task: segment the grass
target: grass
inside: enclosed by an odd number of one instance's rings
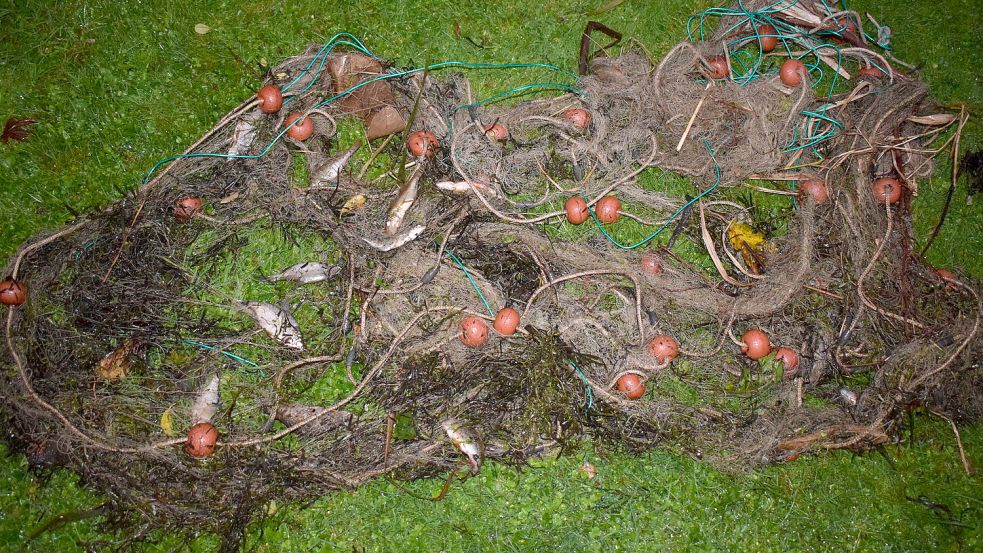
[[[639,456],[587,450],[580,455],[545,461],[519,472],[492,463],[476,477],[454,488],[444,502],[434,503],[413,498],[384,481],[373,482],[355,491],[330,495],[303,509],[270,505],[271,517],[249,535],[255,551],[559,551],[742,550],[973,551],[983,547],[983,507],[979,479],[962,476],[951,435],[943,422],[920,424],[913,443],[860,457],[840,452],[732,477],[679,453],[656,451]],[[46,485],[27,475],[21,457],[5,461],[0,542],[18,543],[43,519],[55,513],[93,507],[101,501],[93,492],[79,492],[73,477],[61,470]],[[41,536],[32,546],[37,551],[76,550],[78,541],[103,537],[90,519]],[[435,494],[441,483],[427,480],[408,485],[417,495]],[[972,431],[963,436],[970,451],[983,451],[983,433]],[[197,551],[211,551],[217,542],[205,536],[188,546]],[[597,467],[598,477],[591,481],[578,468],[586,458]],[[149,551],[168,551],[177,544],[172,536]]]
[[[255,70],[262,58],[273,63],[343,29],[362,37],[378,54],[405,66],[452,59],[488,62],[545,61],[572,69],[586,12],[604,1],[517,3],[436,0],[416,3],[375,0],[352,7],[305,0],[240,5],[223,1],[118,3],[105,0],[29,1],[0,5],[0,117],[32,117],[40,122],[29,142],[0,146],[0,258],[6,258],[27,237],[66,222],[71,209],[82,212],[108,205],[138,183],[153,162],[183,149],[258,86]],[[493,464],[438,503],[416,500],[384,481],[321,499],[308,507],[270,506],[271,518],[253,528],[249,541],[260,551],[466,551],[803,550],[926,551],[983,549],[981,481],[963,474],[947,425],[921,418],[917,435],[902,446],[860,457],[839,453],[804,459],[747,474],[726,475],[680,452],[654,451],[639,456],[587,449],[580,456],[546,461],[518,473]],[[980,19],[974,0],[937,2],[850,2],[851,9],[867,9],[894,30],[897,55],[920,65],[937,98],[945,103],[967,102],[979,110],[983,100],[974,65]],[[21,548],[31,530],[53,514],[89,508],[104,500],[63,470],[43,479],[27,474],[23,457],[4,453],[0,454],[0,550]],[[594,18],[643,43],[657,58],[684,36],[685,17],[711,4],[695,0],[648,2],[634,0]],[[944,230],[929,254],[929,260],[983,278],[983,207],[968,202],[965,184],[960,185]],[[25,547],[37,551],[75,551],[119,536],[101,533],[97,519],[87,519],[44,534]],[[947,183],[945,166],[922,185],[914,217],[921,238],[936,223]],[[548,77],[544,72],[472,72],[478,98]],[[983,460],[983,427],[962,429],[970,457]],[[589,481],[577,469],[585,458],[598,467],[598,479]],[[978,148],[983,132],[972,122],[963,145]],[[434,493],[439,482],[423,481],[408,486],[418,494]],[[214,550],[214,538],[203,537],[189,546],[196,550]],[[161,552],[180,545],[173,536],[161,536]],[[453,35],[455,23],[483,49]],[[196,22],[212,27],[204,36],[193,32]],[[651,173],[646,182],[658,187],[664,179]]]

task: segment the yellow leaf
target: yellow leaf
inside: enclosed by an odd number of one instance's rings
[[[344,216],[350,213],[363,206],[366,202],[366,196],[358,194],[353,196],[346,201],[341,210],[340,215]]]
[[[200,35],[204,35],[210,32],[211,28],[207,25],[202,23],[199,23],[194,26],[194,30],[196,34]]]
[[[761,272],[762,258],[760,254],[764,251],[767,245],[764,234],[756,231],[749,225],[742,223],[732,223],[727,230],[727,237],[734,249],[738,251],[751,272],[757,274]]]
[[[740,250],[744,249],[745,247],[760,251],[764,248],[765,238],[764,234],[756,231],[749,225],[742,223],[732,223],[728,229],[727,234],[729,241],[734,248]]]
[[[164,434],[169,437],[173,437],[177,436],[177,432],[173,429],[173,414],[171,408],[167,408],[163,413],[160,420],[160,426]]]

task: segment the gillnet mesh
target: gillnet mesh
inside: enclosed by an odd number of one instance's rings
[[[714,34],[676,46],[657,65],[638,52],[596,57],[572,93],[508,105],[477,102],[465,77],[396,70],[356,49],[312,47],[271,72],[290,105],[270,115],[248,100],[129,198],[23,247],[7,271],[30,288],[28,302],[7,312],[3,408],[16,440],[34,466],[70,466],[108,496],[126,524],[212,529],[236,543],[249,519],[270,499],[304,500],[386,474],[405,479],[436,475],[490,458],[511,464],[564,451],[590,437],[637,450],[661,444],[695,448],[720,466],[754,466],[816,449],[872,447],[897,437],[905,408],[917,402],[963,420],[979,418],[980,373],[969,370],[978,354],[979,297],[967,279],[938,274],[912,252],[911,204],[917,178],[931,173],[941,139],[958,132],[966,119],[940,113],[916,77],[897,71],[857,34],[844,31],[840,70],[877,63],[882,77],[845,80],[827,95],[809,81],[829,57],[813,46],[815,65],[799,87],[784,84],[776,69],[789,53],[767,55],[747,74],[710,80],[714,60],[758,47],[753,14],[768,14],[792,46],[820,44],[850,13],[827,13],[805,2],[766,12],[765,2],[744,2],[744,8],[723,14]],[[820,179],[822,195],[801,194],[779,232],[758,250],[734,240],[734,230],[752,221],[749,206],[726,193],[753,178],[792,182]],[[624,245],[592,209],[584,226],[606,230],[572,239],[564,203],[578,197],[591,207],[610,194],[620,198],[622,221],[631,218],[649,239]],[[365,121],[371,150],[392,162],[373,174],[351,159],[337,129],[347,116]],[[741,353],[746,330],[758,328],[791,353],[754,362]],[[185,444],[189,427],[203,421],[218,429],[218,444],[200,459]],[[639,178],[647,167],[691,178],[691,195]],[[405,158],[403,139],[415,130],[435,133],[429,155]],[[490,329],[496,311],[515,308],[522,322],[511,337]],[[314,123],[313,137],[301,141],[284,134],[291,111]],[[870,192],[876,178],[897,178],[901,194],[896,204]],[[473,330],[488,340],[474,348],[461,339]],[[504,141],[483,132],[497,122],[508,132]],[[274,274],[297,261],[318,262],[281,275]],[[630,400],[629,384],[645,386],[644,396]],[[679,349],[666,357],[665,336]],[[569,110],[585,109],[587,125]]]

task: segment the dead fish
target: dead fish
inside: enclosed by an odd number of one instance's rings
[[[841,388],[839,392],[841,400],[848,406],[856,406],[858,399],[857,393],[845,388]]]
[[[451,442],[460,452],[466,456],[468,464],[470,465],[472,474],[476,474],[479,471],[484,453],[484,448],[481,440],[477,432],[455,419],[447,419],[441,424]]]
[[[278,407],[275,419],[289,427],[306,420],[313,416],[318,415],[317,419],[301,427],[296,431],[300,435],[310,437],[326,433],[350,424],[353,414],[343,411],[328,411],[327,408],[303,404],[292,404]]]
[[[219,406],[219,387],[220,379],[216,374],[200,391],[193,404],[191,411],[191,418],[192,424],[196,424],[204,422],[211,422],[218,410]]]
[[[357,140],[348,150],[337,156],[325,162],[313,171],[310,178],[312,187],[325,183],[329,184],[336,182],[339,176],[354,154],[361,146],[361,141]]]
[[[418,186],[422,173],[418,164],[417,168],[411,176],[401,187],[397,196],[390,205],[387,212],[387,219],[385,231],[387,235],[394,236],[398,231],[407,213],[414,203],[418,193]]]
[[[275,275],[268,277],[270,281],[293,281],[302,284],[307,284],[325,281],[337,276],[341,270],[340,266],[334,265],[326,266],[319,262],[303,262],[294,265]]]
[[[232,144],[228,153],[231,156],[239,156],[248,154],[249,149],[255,139],[258,129],[254,126],[250,120],[243,118],[237,122],[233,133]]]
[[[416,225],[408,231],[403,234],[387,240],[378,241],[362,236],[364,242],[373,248],[381,252],[387,252],[400,247],[418,238],[427,228],[422,225]]]
[[[278,342],[287,347],[301,351],[305,349],[297,322],[290,313],[274,305],[263,302],[248,302],[244,304],[259,326]]]
[[[467,181],[437,181],[434,186],[440,190],[452,193],[465,193],[470,190]]]
[[[434,184],[438,189],[455,194],[463,194],[471,191],[471,187],[467,181],[440,181]],[[498,197],[494,190],[479,180],[472,180],[471,182],[475,188],[493,197]]]

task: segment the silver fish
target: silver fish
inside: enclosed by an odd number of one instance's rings
[[[468,183],[468,181],[439,181],[434,184],[440,190],[455,194],[464,194],[471,191],[471,187]],[[480,181],[478,180],[473,180],[472,183],[476,189],[480,190],[493,197],[497,197],[495,191]]]
[[[255,319],[258,325],[272,337],[284,346],[301,351],[305,350],[298,323],[290,313],[274,305],[263,302],[247,302],[245,306]]]
[[[477,474],[480,468],[484,452],[483,444],[477,432],[455,419],[447,419],[442,424],[442,426],[453,445],[465,456],[473,474]]]
[[[387,219],[385,231],[387,235],[394,236],[398,231],[406,215],[416,200],[419,188],[419,181],[422,175],[419,164],[417,168],[407,181],[402,185],[397,196],[390,205],[387,212]]]
[[[191,418],[192,424],[196,424],[204,422],[211,422],[218,410],[219,404],[219,378],[216,374],[200,391],[193,404],[191,411]]]
[[[334,183],[357,150],[362,146],[361,141],[357,140],[348,150],[337,156],[326,161],[313,171],[310,178],[312,186]]]
[[[303,262],[294,265],[275,275],[270,276],[268,280],[275,281],[293,281],[303,284],[307,284],[325,281],[337,276],[341,270],[340,266],[334,265],[326,266],[319,262]]]
[[[373,248],[381,252],[387,252],[400,247],[418,238],[426,229],[424,225],[416,225],[405,233],[387,240],[378,241],[362,236],[364,242]]]
[[[350,424],[352,417],[351,413],[343,411],[329,411],[323,407],[301,404],[292,404],[278,407],[275,418],[288,427],[308,419],[312,416],[319,415],[316,420],[296,430],[299,435],[310,437],[320,435]]]
[[[841,388],[839,392],[841,400],[848,406],[855,406],[858,401],[858,397],[856,393],[846,388]]]

